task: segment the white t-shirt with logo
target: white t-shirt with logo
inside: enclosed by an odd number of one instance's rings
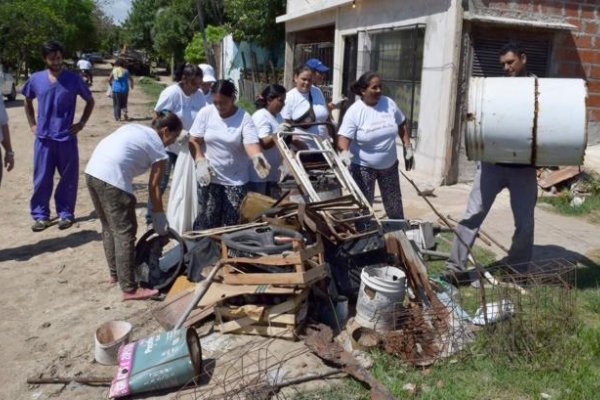
[[[281,115],[273,116],[265,107],[255,112],[252,116],[252,118],[257,130],[259,139],[261,139],[269,136],[275,132],[283,121]],[[260,179],[253,167],[250,172],[250,182],[277,182],[279,177],[279,167],[281,164],[282,159],[279,151],[275,145],[272,147],[263,151],[263,154],[271,166],[270,174],[264,179]]]
[[[239,107],[233,115],[227,118],[222,118],[213,104],[200,110],[190,130],[190,136],[204,138],[205,156],[209,161],[214,170],[216,175],[212,177],[211,183],[233,186],[245,185],[249,180],[251,165],[250,159],[246,153],[244,145],[259,143],[257,132],[251,116],[246,111]]]
[[[133,194],[132,179],[146,172],[155,163],[168,158],[164,144],[155,130],[149,127],[137,124],[128,124],[121,127],[100,141],[96,147],[85,169],[85,173],[129,193]]]
[[[280,114],[284,120],[297,120],[303,116],[310,108],[309,93],[302,93],[296,87],[287,92],[286,97],[285,104]],[[312,98],[312,105],[315,116],[316,122],[327,122],[329,114],[324,96],[320,89],[315,86],[311,86],[310,91]],[[304,130],[324,138],[328,138],[328,128],[324,125],[316,125]],[[305,139],[299,136],[298,139],[307,145],[310,150],[316,148],[313,141]]]
[[[154,108],[154,112],[160,112],[164,110],[168,110],[174,113],[181,119],[184,130],[189,131],[199,110],[206,105],[205,97],[201,91],[196,91],[190,96],[186,95],[179,84],[173,84],[162,91]],[[181,149],[181,144],[177,143],[173,143],[166,148],[171,153],[178,154]]]
[[[373,106],[368,106],[361,100],[357,100],[346,112],[338,132],[339,135],[349,138],[351,142],[349,150],[352,155],[352,163],[376,169],[383,169],[391,167],[397,160],[396,139],[399,132],[399,125],[405,122],[406,118],[393,100],[385,96],[381,96],[377,104]]]

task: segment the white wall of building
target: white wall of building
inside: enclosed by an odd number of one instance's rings
[[[351,1],[335,7],[339,0],[309,0],[312,10],[322,8],[323,12],[311,12],[304,17],[295,17],[286,21],[286,28],[288,32],[308,29],[312,27],[335,24],[335,50],[333,70],[334,95],[340,95],[342,78],[344,35],[359,34],[359,53],[358,74],[362,73],[360,58],[361,46],[369,46],[365,32],[375,30],[394,29],[423,23],[426,28],[421,83],[419,125],[418,135],[416,141],[416,169],[414,176],[420,183],[440,186],[450,164],[451,132],[455,115],[456,91],[459,63],[460,36],[462,28],[462,9],[459,0],[356,0],[356,7],[352,8]],[[305,3],[293,0],[288,0],[288,7],[293,3]],[[292,16],[289,7],[286,16]]]

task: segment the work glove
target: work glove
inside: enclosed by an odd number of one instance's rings
[[[412,145],[412,143],[407,143],[409,144],[404,144],[403,149],[404,158],[405,164],[405,170],[408,171],[412,170],[414,167],[414,151]]]
[[[269,174],[271,167],[270,165],[262,153],[258,153],[251,158],[253,166],[258,176],[262,179],[266,178]]]
[[[208,186],[211,182],[211,178],[214,174],[214,170],[212,168],[208,159],[204,158],[201,158],[195,161],[195,167],[196,179],[199,186],[204,187]]]
[[[276,133],[286,133],[293,132],[294,130],[294,128],[289,123],[285,122],[279,125],[276,131]]]
[[[182,129],[181,132],[176,140],[176,144],[177,143],[182,146],[188,145],[187,144],[189,139],[189,135],[190,136],[188,131]]]
[[[339,156],[343,165],[346,167],[349,167],[351,163],[352,157],[352,155],[349,150],[344,150],[339,153]]]
[[[165,213],[161,211],[162,212],[152,212],[152,226],[154,230],[158,235],[163,236],[167,235],[168,231],[168,227],[169,227],[167,218]]]

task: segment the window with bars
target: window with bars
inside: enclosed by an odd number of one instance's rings
[[[369,33],[371,48],[369,59],[370,70],[377,72],[382,80],[383,93],[394,100],[408,119],[411,135],[415,137],[418,130],[418,120],[420,105],[421,73],[423,64],[423,56],[425,29],[424,25],[416,25],[409,28]]]

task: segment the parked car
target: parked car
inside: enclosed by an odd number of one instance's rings
[[[8,101],[15,101],[17,93],[16,88],[15,81],[13,75],[0,63],[0,83],[2,94],[2,96],[6,96]]]
[[[83,58],[87,59],[93,63],[103,62],[104,61],[104,57],[102,53],[100,52],[86,52],[82,54],[81,58]]]
[[[128,49],[120,52],[118,58],[122,59],[125,63],[125,67],[134,75],[150,75],[150,62],[142,52]]]

